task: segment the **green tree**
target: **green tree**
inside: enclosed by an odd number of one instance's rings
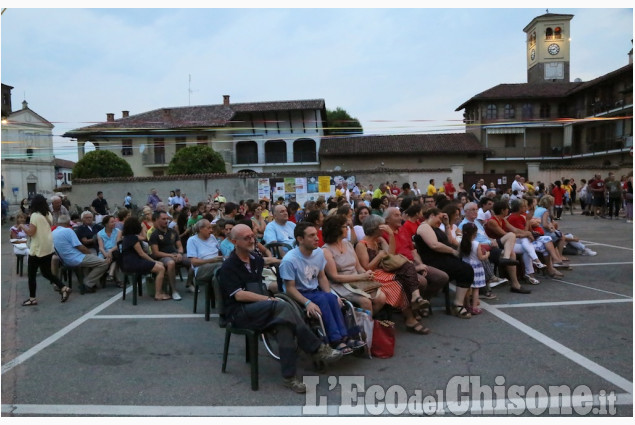
[[[225,173],[226,174],[225,163],[221,155],[208,146],[202,145],[194,145],[183,148],[176,153],[170,163],[167,171],[168,175],[183,174]]]
[[[342,108],[338,107],[334,110],[326,109],[327,131],[328,134],[336,135],[353,134],[363,134],[363,129],[358,119],[352,117]]]
[[[106,150],[97,150],[86,153],[73,167],[73,178],[82,178],[87,179],[92,178],[115,177],[129,177],[133,176],[133,172],[129,164],[123,159],[119,157],[113,152]]]

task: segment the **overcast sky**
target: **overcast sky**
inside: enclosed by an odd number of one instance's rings
[[[453,111],[466,100],[499,83],[526,83],[525,27],[534,17],[544,14],[546,9],[285,9],[7,9],[1,17],[1,82],[13,87],[13,107],[15,111],[26,98],[30,108],[53,123],[56,137],[67,131],[105,120],[110,111],[119,119],[123,110],[129,110],[131,115],[158,108],[222,103],[222,95],[231,95],[231,103],[324,98],[327,109],[343,108],[362,122],[365,134],[392,134],[434,132],[463,132],[462,113]],[[587,9],[555,8],[548,12],[575,15],[571,23],[571,79],[591,80],[627,64],[633,36],[633,10],[629,9]],[[60,158],[77,160],[76,146],[67,139],[55,137],[55,153]],[[187,89],[191,75],[191,94]]]

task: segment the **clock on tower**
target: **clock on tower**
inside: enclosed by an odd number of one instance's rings
[[[569,82],[570,52],[570,22],[574,15],[547,13],[533,19],[523,30],[527,35],[526,39],[527,65],[527,83],[562,82]]]

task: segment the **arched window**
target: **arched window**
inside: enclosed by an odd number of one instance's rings
[[[545,34],[547,40],[549,40],[553,39],[553,29],[549,27],[549,28],[546,29]]]
[[[310,139],[299,139],[294,142],[293,146],[294,158],[294,162],[298,163],[301,162],[316,162],[316,144],[314,140]]]
[[[542,103],[540,106],[540,118],[549,118],[551,114],[550,113],[550,105],[547,103]]]
[[[556,27],[554,31],[554,38],[557,39],[561,39],[562,37],[562,31],[561,27]]]
[[[496,105],[492,104],[491,104],[487,106],[486,119],[493,119],[497,118],[497,110]]]
[[[286,142],[282,140],[273,140],[265,142],[265,163],[287,163],[287,151]]]
[[[256,141],[241,141],[236,144],[236,164],[243,164],[258,163],[258,147]]]
[[[510,104],[506,104],[504,108],[504,118],[508,119],[512,118],[515,118],[515,110],[514,106]]]

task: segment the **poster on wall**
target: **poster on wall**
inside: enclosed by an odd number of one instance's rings
[[[312,194],[318,193],[319,192],[318,187],[318,178],[317,176],[307,177],[307,193]]]
[[[319,176],[318,179],[318,191],[321,193],[331,193],[331,177],[329,176]]]
[[[270,190],[270,182],[268,178],[262,178],[258,179],[258,199],[263,199],[265,198],[270,199],[271,195]]]
[[[305,208],[304,207],[306,203],[309,199],[309,194],[305,193],[300,193],[296,192],[295,201],[299,204],[301,208]]]
[[[283,182],[277,182],[273,193],[272,201],[277,201],[279,197],[285,198],[285,183]]]
[[[296,178],[295,181],[295,189],[296,195],[301,194],[306,194],[307,192],[307,179],[305,178]]]
[[[292,177],[288,177],[284,178],[284,189],[286,194],[293,193],[296,191],[295,184],[296,186],[296,179]]]

